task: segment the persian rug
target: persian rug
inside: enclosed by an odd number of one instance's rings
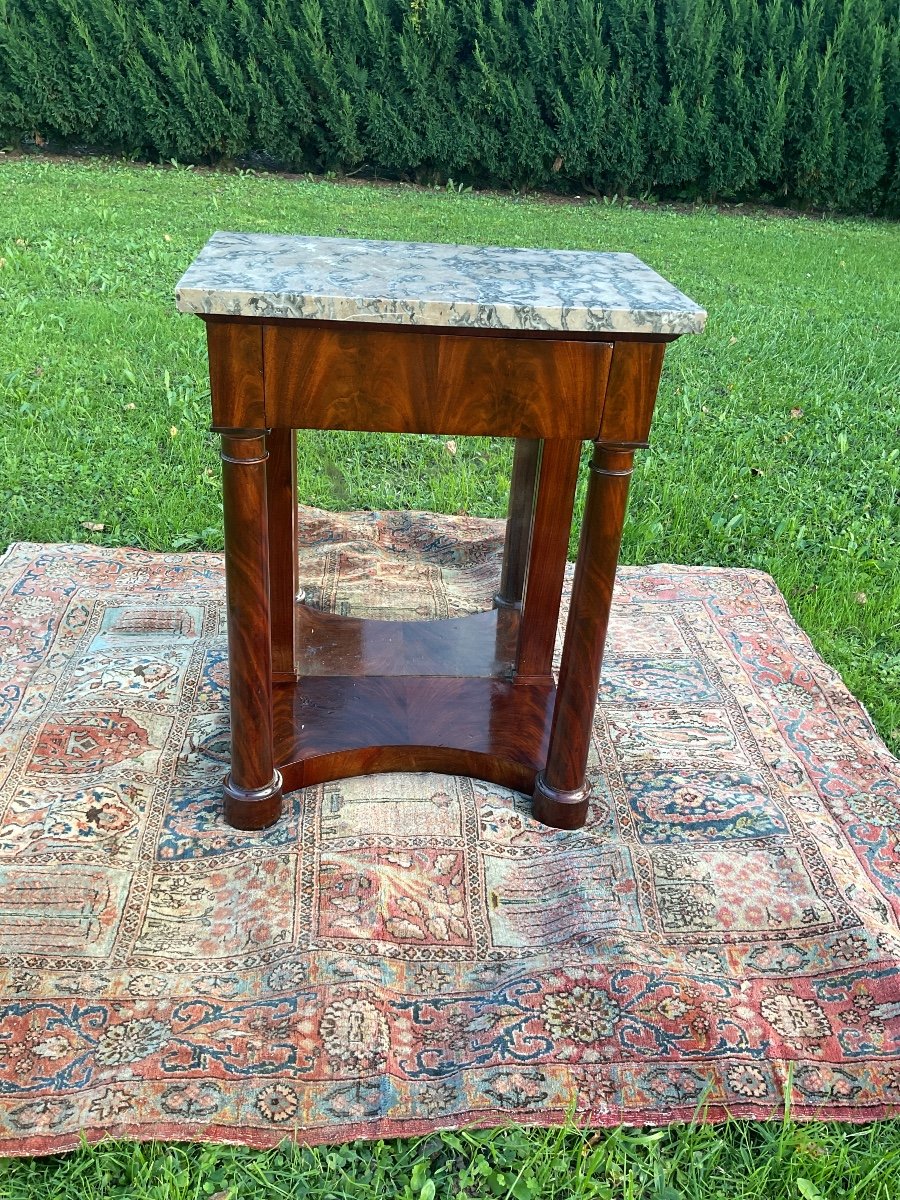
[[[221,556],[15,544],[0,563],[0,1150],[10,1155],[57,1151],[100,1136],[213,1140],[268,1146],[287,1136],[313,1143],[508,1122],[609,1124],[774,1116],[868,1120],[900,1111],[900,772],[862,709],[796,626],[771,578],[754,571],[667,567],[621,569],[592,751],[593,802],[585,829],[561,833],[536,824],[523,795],[467,778],[403,773],[329,783],[290,796],[281,822],[260,834],[231,831],[220,817],[220,786],[228,755],[227,675]],[[450,616],[488,606],[499,575],[503,522],[402,513],[334,514],[303,510],[301,575],[311,602],[338,611],[415,619]]]

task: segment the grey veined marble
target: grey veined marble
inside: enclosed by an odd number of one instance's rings
[[[309,318],[414,325],[511,329],[679,334],[701,332],[706,318],[705,311],[632,254],[491,247],[219,232],[214,234],[176,286],[177,308],[184,312],[238,316]]]

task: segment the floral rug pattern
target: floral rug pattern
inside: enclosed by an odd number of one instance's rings
[[[778,1116],[788,1097],[795,1116],[864,1120],[900,1112],[900,767],[874,733],[867,715],[793,622],[772,580],[759,572],[673,566],[620,570],[590,768],[594,797],[585,829],[554,832],[533,822],[525,796],[468,778],[405,773],[339,781],[290,795],[281,822],[263,833],[236,833],[220,817],[220,789],[229,749],[221,556],[15,544],[0,564],[0,1153],[37,1153],[74,1147],[81,1136],[224,1140],[265,1147],[287,1136],[314,1142],[401,1135],[469,1124],[519,1122],[660,1123],[700,1116]],[[402,513],[332,514],[302,509],[301,579],[310,602],[341,612],[421,620],[488,608],[499,575],[503,522]]]

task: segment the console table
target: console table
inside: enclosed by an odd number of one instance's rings
[[[204,317],[207,326],[213,429],[221,434],[232,752],[224,787],[225,817],[236,828],[262,828],[278,819],[283,792],[340,777],[386,771],[431,770],[480,777],[532,794],[534,816],[553,827],[576,828],[585,821],[588,801],[585,772],[633,455],[647,440],[666,344],[681,334],[701,332],[707,314],[633,255],[216,232],[176,286],[177,307]],[[296,428],[512,437],[516,438],[502,576],[492,611],[456,619],[407,622],[364,620],[318,611],[298,599],[296,438]],[[582,444],[593,441],[585,510],[557,686],[551,669]]]

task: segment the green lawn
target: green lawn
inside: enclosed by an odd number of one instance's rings
[[[900,337],[900,235],[892,223],[741,217],[703,210],[691,213],[369,186],[342,186],[305,180],[30,159],[0,164],[0,308],[4,317],[0,389],[0,538],[134,544],[157,548],[221,547],[219,476],[215,439],[209,434],[203,322],[174,312],[172,286],[212,231],[218,228],[633,251],[709,309],[708,331],[669,348],[650,451],[639,458],[622,552],[625,563],[673,562],[752,566],[771,572],[819,649],[866,704],[893,749],[900,749],[900,419]],[[327,507],[415,507],[503,515],[510,461],[509,442],[461,438],[454,457],[440,439],[317,434],[301,439],[301,496]]]
[[[759,567],[773,574],[798,620],[868,708],[892,749],[900,750],[900,336],[900,238],[896,224],[813,220],[548,201],[83,162],[66,164],[35,159],[0,161],[0,540],[89,541],[172,549],[221,546],[217,449],[210,433],[202,322],[175,313],[171,288],[210,233],[217,228],[633,251],[709,309],[707,333],[669,348],[650,451],[640,456],[623,546],[623,561],[705,563]],[[115,1148],[32,1164],[0,1165],[0,1196],[203,1196],[232,1189],[233,1196],[429,1196],[432,1177],[439,1196],[599,1196],[886,1197],[900,1193],[900,1126],[800,1127],[790,1124],[611,1134],[584,1150],[577,1134],[506,1132],[292,1154],[175,1147]],[[301,497],[327,507],[415,507],[503,515],[511,457],[508,442],[459,438],[454,456],[440,439],[332,434],[301,437]]]
[[[330,1148],[302,1149],[286,1144],[270,1153],[220,1146],[120,1143],[37,1160],[0,1160],[0,1200],[232,1200],[389,1200],[760,1200],[895,1200],[900,1191],[900,1123],[862,1126],[733,1123],[724,1126],[694,1125],[657,1130],[620,1129],[589,1137],[572,1130],[511,1129],[453,1133],[390,1142],[356,1143]]]

